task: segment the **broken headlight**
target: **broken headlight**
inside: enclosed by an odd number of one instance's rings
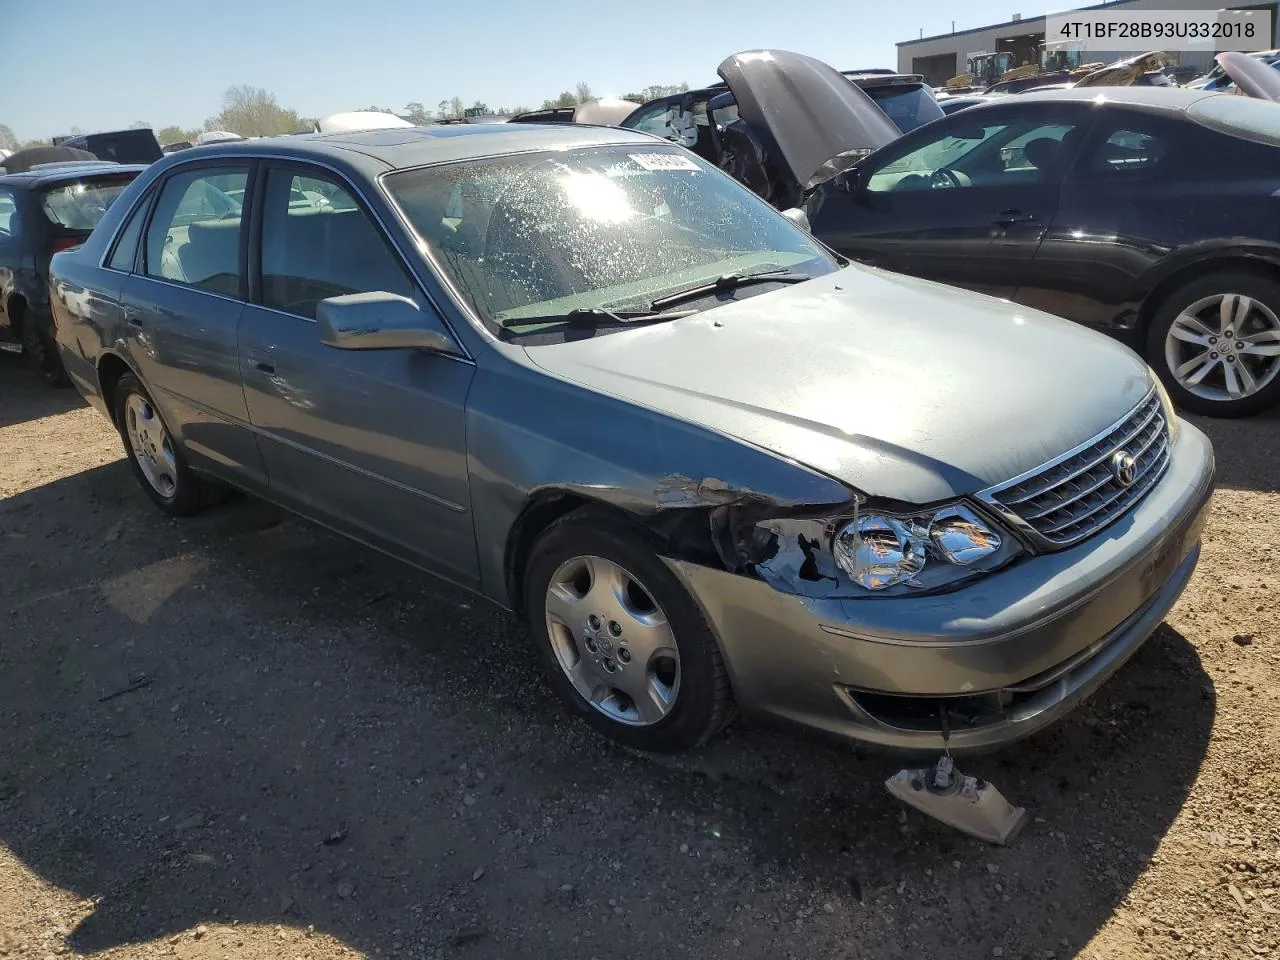
[[[851,519],[829,520],[792,518],[767,520],[757,523],[748,552],[755,552],[754,569],[760,577],[778,589],[809,596],[893,596],[925,593],[947,588],[992,571],[1010,561],[1021,550],[1015,538],[969,506],[959,502],[914,515],[872,510],[860,511]]]
[[[1000,553],[1007,539],[965,505],[950,505],[928,515],[905,517],[876,513],[861,514],[842,526],[835,534],[832,548],[837,565],[859,587],[876,592],[900,585],[922,588],[938,587],[971,574],[970,568],[981,569],[984,562]]]

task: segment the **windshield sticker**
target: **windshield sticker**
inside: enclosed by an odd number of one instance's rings
[[[628,157],[646,170],[653,171],[698,171],[698,167],[691,158],[675,154],[632,154]]]

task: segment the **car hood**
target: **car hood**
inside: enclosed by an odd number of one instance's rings
[[[1151,389],[1147,366],[1132,351],[1081,326],[977,294],[855,265],[821,278],[744,299],[682,319],[575,341],[526,347],[529,358],[548,373],[738,439],[827,474],[868,495],[918,504],[975,492],[1033,469],[1095,436],[1128,413]]]
[[[733,93],[741,117],[754,128],[764,131],[778,147],[782,158],[798,185],[806,190],[827,179],[862,156],[897,139],[902,133],[874,101],[836,69],[811,57],[780,50],[755,50],[737,53],[722,62],[717,71]]]
[[[1264,61],[1252,56],[1237,52],[1227,52],[1218,55],[1216,59],[1241,91],[1251,97],[1280,102],[1280,72]]]

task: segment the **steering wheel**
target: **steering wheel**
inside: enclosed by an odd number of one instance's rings
[[[947,189],[961,187],[962,183],[955,171],[944,167],[933,171],[929,176],[930,189]]]

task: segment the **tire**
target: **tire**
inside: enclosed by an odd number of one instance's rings
[[[24,311],[21,324],[23,353],[42,381],[48,386],[60,388],[70,386],[70,381],[63,364],[56,343],[48,331],[42,330],[37,318],[33,317],[29,311]]]
[[[194,514],[223,499],[227,492],[222,486],[198,476],[191,471],[163,421],[148,392],[133,374],[124,374],[117,381],[114,392],[114,415],[131,469],[142,488],[157,506],[171,515],[184,516]],[[139,431],[134,425],[139,422],[146,425]],[[140,407],[150,412],[145,416],[140,415]],[[158,475],[165,482],[157,482]]]
[[[1146,358],[1165,384],[1175,404],[1188,412],[1218,417],[1244,417],[1261,411],[1280,401],[1280,283],[1263,276],[1241,271],[1225,271],[1201,277],[1176,290],[1159,306],[1146,335]]]
[[[571,709],[607,737],[626,746],[646,751],[675,752],[700,746],[728,725],[735,713],[729,679],[715,639],[697,604],[659,557],[656,543],[643,531],[601,508],[582,507],[550,525],[532,548],[524,576],[526,620],[550,685]],[[647,690],[643,708],[626,690]],[[597,690],[595,704],[582,690]]]

